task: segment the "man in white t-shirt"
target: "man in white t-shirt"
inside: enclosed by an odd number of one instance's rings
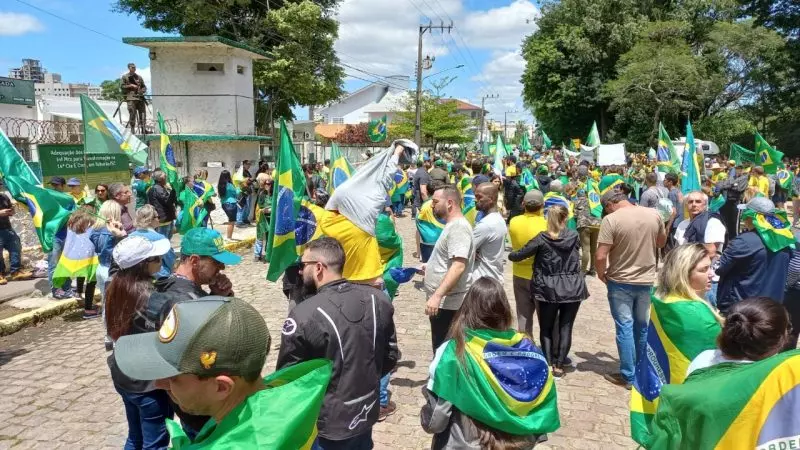
[[[708,211],[708,198],[703,192],[694,191],[687,194],[684,200],[684,204],[689,214],[689,218],[685,219],[678,224],[674,236],[677,244],[682,245],[686,243],[701,243],[705,245],[712,261],[712,270],[716,270],[725,239],[726,229],[718,216]],[[715,274],[712,280],[712,286],[705,298],[716,307],[716,296],[719,277]]]
[[[497,209],[498,189],[493,183],[483,183],[476,188],[475,195],[476,209],[484,215],[475,225],[473,231],[473,239],[475,250],[475,265],[471,276],[473,282],[479,278],[486,277],[494,279],[503,284],[504,245],[508,230],[504,219]]]

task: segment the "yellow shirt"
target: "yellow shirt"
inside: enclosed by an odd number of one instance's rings
[[[527,212],[522,215],[513,217],[509,225],[509,232],[513,251],[519,250],[532,239],[540,233],[546,231],[547,227],[547,222],[543,215],[542,210],[537,213],[529,213]],[[520,262],[516,262],[512,263],[512,268],[513,276],[522,278],[528,280],[532,279],[534,258],[529,258]]]
[[[369,281],[382,276],[383,270],[379,246],[376,238],[356,226],[343,215],[336,212],[330,212],[322,218],[320,225],[323,234],[337,240],[343,247],[345,254],[345,263],[342,276],[349,281]]]
[[[756,187],[764,196],[769,197],[769,179],[765,176],[754,176],[749,177],[748,187]]]
[[[721,181],[726,180],[728,177],[726,173],[721,171],[718,173],[714,174],[713,173],[711,178],[712,182],[717,183]]]

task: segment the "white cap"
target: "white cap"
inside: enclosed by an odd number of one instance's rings
[[[152,241],[142,236],[133,235],[126,238],[119,242],[114,248],[112,254],[114,260],[120,268],[125,269],[132,267],[151,257],[165,255],[171,248],[171,243],[167,238]]]

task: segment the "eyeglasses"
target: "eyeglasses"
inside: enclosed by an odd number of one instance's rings
[[[312,261],[301,261],[299,262],[299,266],[301,270],[304,270],[305,267],[310,264],[320,264],[325,267],[327,267],[326,264],[320,261],[316,261],[310,260]]]

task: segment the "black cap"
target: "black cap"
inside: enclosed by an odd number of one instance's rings
[[[56,176],[51,178],[50,183],[52,185],[62,185],[66,184],[66,182],[65,178],[58,176]]]

